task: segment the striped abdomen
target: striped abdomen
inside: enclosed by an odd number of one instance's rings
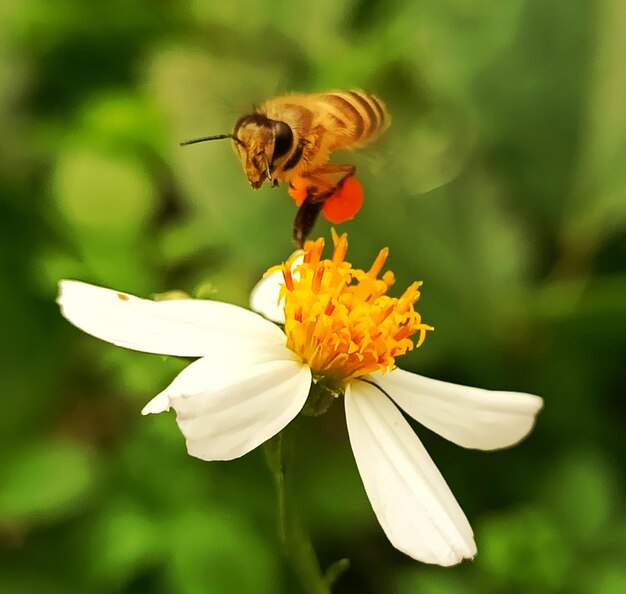
[[[319,95],[319,100],[324,106],[328,112],[329,116],[336,120],[336,125],[345,130],[345,134],[338,135],[337,146],[332,148],[348,148],[361,146],[371,142],[388,128],[390,121],[384,102],[374,95],[359,90],[357,91],[335,91]]]

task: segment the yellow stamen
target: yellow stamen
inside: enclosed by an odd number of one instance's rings
[[[333,230],[332,235],[334,247],[331,259],[321,260],[325,240],[307,241],[304,247],[304,256],[301,265],[294,262],[301,254],[295,254],[281,266],[275,268],[281,269],[285,280],[281,295],[285,301],[285,332],[287,336],[287,346],[296,353],[309,365],[315,376],[340,386],[352,378],[364,376],[375,371],[387,372],[395,367],[395,358],[422,344],[427,332],[433,328],[422,323],[420,315],[414,309],[414,303],[418,300],[420,283],[415,282],[398,298],[387,296],[387,291],[394,281],[393,273],[387,272],[378,277],[388,256],[388,249],[381,250],[368,271],[353,268],[345,259],[348,243],[346,233],[340,236]],[[418,333],[416,346],[410,337]]]
[[[285,282],[285,284],[288,290],[293,291],[294,289],[293,281],[290,269],[284,269],[283,271],[283,275]]]
[[[341,236],[338,236],[335,230],[332,228],[331,232],[334,245],[334,250],[332,258],[332,262],[336,264],[343,262],[344,259],[347,252],[348,243],[347,240],[347,236],[345,233]]]
[[[389,251],[388,248],[383,248],[379,253],[373,264],[367,274],[373,277],[376,278],[380,272],[388,256]]]
[[[313,293],[318,294],[320,290],[324,273],[324,264],[322,261],[317,267],[314,275],[312,285],[312,289]]]

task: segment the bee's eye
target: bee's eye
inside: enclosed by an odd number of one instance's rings
[[[289,151],[293,143],[293,134],[291,128],[285,123],[277,120],[274,124],[275,137],[274,144],[274,149],[272,157],[272,162],[284,155]]]

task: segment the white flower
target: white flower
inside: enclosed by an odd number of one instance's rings
[[[393,545],[416,560],[448,566],[475,555],[476,548],[471,527],[439,471],[396,405],[422,424],[463,447],[488,450],[509,447],[527,436],[543,403],[539,397],[526,394],[482,390],[429,379],[395,368],[394,359],[414,346],[408,336],[419,332],[420,344],[429,328],[412,308],[419,295],[417,282],[396,300],[384,295],[393,278],[389,273],[377,278],[387,253],[383,251],[368,272],[353,269],[344,259],[348,241],[336,237],[333,260],[320,260],[322,241],[306,243],[304,256],[293,257],[263,282],[253,295],[253,306],[267,313],[285,325],[285,330],[247,309],[219,302],[188,299],[156,302],[74,281],[61,281],[59,301],[64,317],[87,333],[117,345],[139,351],[197,358],[142,410],[144,414],[163,412],[173,407],[190,454],[204,460],[227,460],[242,456],[278,433],[303,409],[313,381],[345,396],[345,410],[351,446],[367,493],[380,524]],[[282,282],[281,307],[276,309],[278,282]]]

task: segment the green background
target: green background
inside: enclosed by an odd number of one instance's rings
[[[0,344],[2,413],[0,420],[0,590],[1,594],[114,593],[181,594],[298,594],[301,590],[279,550],[272,482],[259,450],[230,463],[205,463],[187,456],[172,415],[140,417],[141,407],[174,377],[182,362],[118,349],[81,333],[62,319],[54,302],[59,278],[75,278],[147,296],[172,289],[241,304],[264,269],[288,256],[294,207],[284,188],[252,192],[227,141],[180,149],[179,140],[230,131],[236,118],[262,100],[282,92],[361,88],[376,92],[387,102],[394,123],[382,140],[361,153],[342,158],[355,163],[366,194],[362,213],[338,230],[349,232],[351,262],[364,267],[387,244],[400,291],[413,280],[425,281],[419,306],[425,321],[436,327],[422,347],[399,362],[404,368],[452,382],[541,394],[546,402],[533,435],[515,449],[492,453],[464,450],[415,426],[475,528],[479,553],[475,560],[450,569],[425,566],[397,553],[386,540],[367,501],[349,448],[341,402],[324,417],[299,421],[298,497],[323,565],[348,556],[353,564],[333,590],[338,594],[626,593],[626,512],[624,508],[626,302],[626,3],[619,0],[412,1],[408,0],[273,2],[3,0],[0,7]],[[319,221],[314,234],[329,237],[329,224]]]

